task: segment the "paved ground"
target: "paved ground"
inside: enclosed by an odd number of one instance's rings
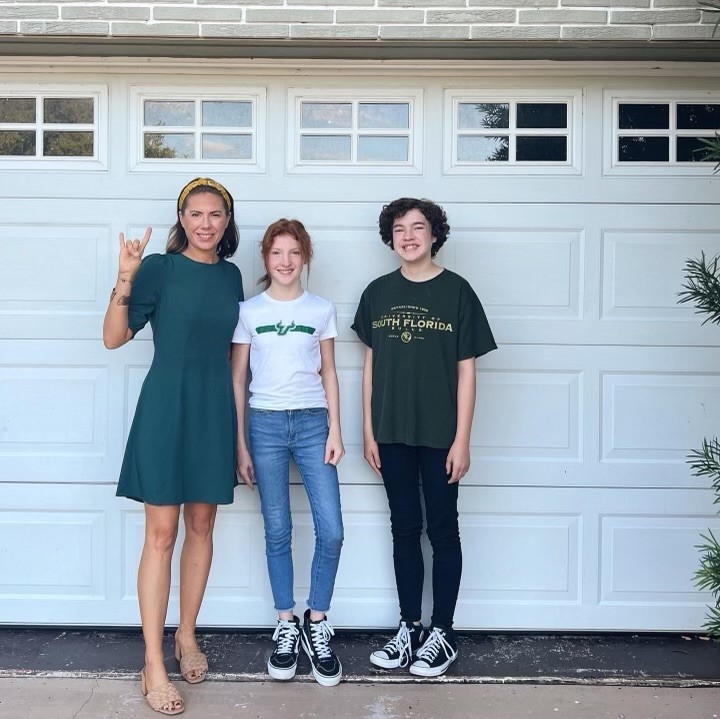
[[[520,719],[676,719],[717,719],[720,715],[720,689],[712,687],[683,689],[658,687],[447,684],[342,684],[331,689],[308,683],[236,682],[208,682],[196,686],[178,685],[185,696],[187,707],[183,717],[201,719]],[[151,719],[160,716],[151,711],[140,694],[137,682],[113,679],[70,679],[32,677],[0,680],[0,718],[5,719]]]
[[[428,684],[344,683],[330,690],[313,683],[233,682],[208,681],[192,687],[177,682],[186,697],[187,707],[183,717],[189,719],[522,719],[709,719],[720,718],[720,688],[684,688],[565,685],[561,686],[439,683]],[[139,691],[139,682],[124,680],[27,677],[0,679],[0,719],[152,719],[160,716],[149,709]]]

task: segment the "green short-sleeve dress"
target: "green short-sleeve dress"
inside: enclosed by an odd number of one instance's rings
[[[144,259],[134,280],[129,308],[129,326],[134,336],[149,321],[153,330],[154,358],[142,387],[127,444],[116,495],[155,505],[177,505],[187,502],[226,504],[233,502],[233,491],[237,482],[235,471],[236,416],[229,364],[229,349],[238,318],[239,302],[243,300],[242,279],[238,268],[224,259],[213,265],[194,261],[181,254],[153,254]]]

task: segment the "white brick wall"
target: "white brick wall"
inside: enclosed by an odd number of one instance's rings
[[[254,0],[248,5],[232,0],[57,0],[0,0],[0,36],[20,37],[37,35],[111,37],[177,37],[363,40],[519,40],[706,40],[711,38],[715,17],[699,10],[695,0],[335,0],[331,5],[323,0]]]

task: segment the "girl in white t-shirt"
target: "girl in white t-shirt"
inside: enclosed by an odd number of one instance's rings
[[[300,275],[312,256],[311,240],[303,224],[296,220],[280,219],[267,228],[260,246],[266,273],[260,280],[266,291],[240,304],[239,321],[233,337],[232,372],[238,419],[237,448],[238,473],[247,484],[257,483],[265,528],[267,565],[278,622],[273,638],[277,644],[268,662],[268,673],[275,679],[288,680],[295,676],[300,643],[310,659],[314,677],[322,685],[333,686],[340,682],[343,667],[328,644],[335,631],[327,620],[343,539],[337,464],[344,454],[340,428],[338,383],[334,355],[334,339],[337,335],[335,306],[331,302],[303,290]],[[316,539],[311,571],[308,606],[302,622],[294,615],[293,568],[291,549],[292,524],[289,491],[289,463],[291,456],[298,468],[310,502]],[[251,373],[248,421],[249,449],[245,439],[246,385],[248,365]]]

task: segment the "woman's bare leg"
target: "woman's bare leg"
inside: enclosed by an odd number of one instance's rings
[[[211,566],[213,551],[213,531],[217,509],[217,505],[201,503],[186,503],[184,509],[185,537],[182,548],[180,568],[180,619],[175,638],[182,654],[190,653],[199,651],[195,639],[196,622],[204,595]],[[194,673],[190,676],[198,676]]]
[[[168,681],[168,677],[164,665],[162,642],[169,597],[172,554],[177,534],[180,507],[176,505],[165,505],[161,506],[145,504],[145,539],[138,571],[137,588],[143,635],[145,643],[145,669],[148,689],[152,689]]]

